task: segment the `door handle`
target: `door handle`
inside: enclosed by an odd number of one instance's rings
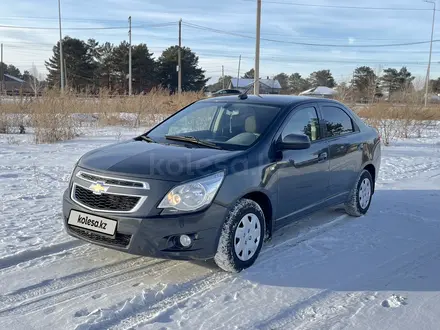
[[[327,160],[328,156],[327,152],[322,152],[324,153],[319,154],[318,158],[318,162],[325,162]]]

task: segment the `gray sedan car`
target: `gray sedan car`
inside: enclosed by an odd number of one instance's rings
[[[380,136],[376,130],[366,124],[348,107],[334,100],[280,95],[250,96],[244,95],[205,99],[190,104],[140,136],[88,152],[79,159],[63,198],[63,219],[67,233],[88,242],[132,254],[175,259],[214,259],[217,265],[227,271],[238,272],[254,264],[265,241],[285,225],[313,212],[336,205],[344,205],[348,214],[358,217],[366,213],[370,207],[380,166],[381,152]]]

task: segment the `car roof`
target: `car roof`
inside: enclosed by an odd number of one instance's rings
[[[213,102],[215,103],[232,102],[260,104],[266,104],[282,106],[293,105],[301,103],[312,102],[316,102],[316,103],[325,101],[335,103],[340,103],[330,99],[325,99],[313,97],[303,96],[288,95],[268,94],[263,94],[258,96],[254,95],[249,95],[244,99],[240,99],[237,95],[231,96],[224,96],[213,98],[208,98],[200,100],[199,102]]]

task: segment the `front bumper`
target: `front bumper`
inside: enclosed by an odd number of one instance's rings
[[[141,217],[126,214],[122,215],[97,212],[86,209],[71,200],[67,190],[63,198],[63,216],[65,229],[69,235],[94,244],[132,254],[167,259],[177,259],[184,260],[199,259],[204,260],[213,258],[216,252],[221,231],[228,208],[214,203],[207,209],[201,212],[190,214],[167,216]],[[115,238],[110,238],[105,235],[85,229],[69,226],[67,222],[71,210],[82,212],[118,221]],[[185,234],[193,238],[191,247],[185,249],[176,244],[176,237]]]

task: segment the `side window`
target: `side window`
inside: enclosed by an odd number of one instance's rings
[[[298,110],[289,120],[287,124],[283,130],[282,135],[283,140],[288,134],[304,134],[309,136],[310,140],[315,141],[321,139],[320,134],[319,123],[317,113],[315,107],[309,107]]]
[[[351,119],[346,112],[341,109],[337,107],[331,106],[324,106],[322,111],[323,119],[325,120],[327,133],[327,137],[341,136],[347,134],[354,132],[353,124]]]

